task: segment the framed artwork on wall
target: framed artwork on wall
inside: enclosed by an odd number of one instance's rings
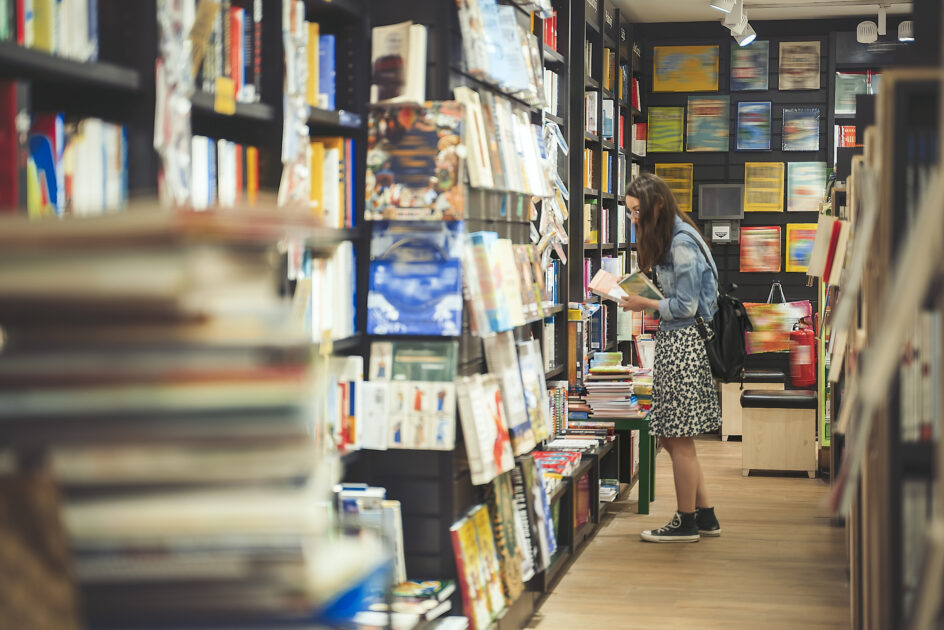
[[[818,151],[820,147],[819,139],[820,113],[818,108],[797,108],[783,108],[783,126],[782,147],[783,151]]]
[[[758,150],[769,151],[771,147],[771,102],[744,102],[738,103],[736,137],[736,150]]]
[[[719,45],[711,46],[656,46],[653,50],[653,92],[718,92],[719,56]]]
[[[730,91],[768,90],[769,80],[769,41],[755,41],[749,45],[741,48],[735,41],[731,45],[731,68]]]
[[[745,164],[745,195],[744,208],[745,212],[783,212],[784,173],[785,165],[781,162],[750,162]]]
[[[821,46],[819,41],[809,41],[805,42],[780,42],[779,90],[820,90],[820,54]]]
[[[729,148],[729,129],[730,117],[729,113],[730,97],[726,96],[688,97],[686,150],[690,152],[727,152]]]
[[[765,226],[763,227],[740,227],[740,272],[771,272],[775,273],[781,271],[781,226]]]
[[[814,212],[818,211],[824,196],[827,180],[827,166],[825,162],[799,162],[788,164],[788,180],[787,211],[794,212]]]
[[[648,107],[647,153],[658,152],[683,152],[683,130],[684,108],[680,107]]]
[[[673,193],[680,210],[687,212],[692,212],[693,206],[692,202],[693,192],[693,163],[673,164],[655,164],[655,174],[663,179]]]

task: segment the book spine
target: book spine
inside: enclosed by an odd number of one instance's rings
[[[318,103],[319,107],[330,110],[336,110],[336,39],[334,35],[320,35],[319,42],[319,70]]]
[[[252,62],[253,64],[253,80],[255,87],[255,100],[261,100],[262,62],[262,32],[263,4],[262,0],[253,0],[253,54]]]

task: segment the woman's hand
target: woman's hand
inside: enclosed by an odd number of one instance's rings
[[[654,310],[658,310],[658,301],[633,294],[631,294],[626,297],[622,298],[619,303],[620,308],[624,311],[640,312],[646,309]]]

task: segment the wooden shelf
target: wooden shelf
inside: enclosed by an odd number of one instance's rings
[[[596,243],[584,243],[584,251],[594,251],[598,249],[600,244]]]
[[[600,137],[597,135],[587,131],[584,131],[584,137],[585,141],[590,143],[599,144],[601,141]]]
[[[566,364],[561,364],[556,366],[552,369],[545,372],[545,381],[550,380],[562,375],[566,369]]]
[[[590,188],[585,188],[584,191],[584,195],[585,197],[589,196],[591,197],[595,197],[599,195],[599,190]]]
[[[557,304],[550,307],[545,307],[544,310],[545,317],[558,313],[562,312],[566,309],[566,305],[562,304]]]
[[[544,114],[545,119],[556,123],[560,128],[561,126],[564,132],[563,127],[566,123],[562,117],[551,114],[545,111]]]
[[[540,110],[514,95],[504,90],[500,87],[479,78],[454,65],[450,67],[451,72],[473,83],[478,86],[489,90],[499,95],[514,101],[532,113],[541,111]]]
[[[602,248],[602,249],[606,250],[610,250],[615,249],[615,245],[612,243],[603,243]]]
[[[560,484],[558,488],[548,499],[548,504],[553,503],[561,498],[568,490],[568,486],[572,483],[572,479],[567,477],[563,477]]]
[[[642,118],[642,111],[632,106],[631,111],[633,117]]]
[[[600,84],[598,80],[594,78],[590,77],[585,77],[585,89],[600,90]]]
[[[108,90],[135,93],[141,89],[141,78],[138,71],[107,62],[81,62],[57,56],[38,50],[22,47],[9,42],[0,43],[0,76],[22,79],[51,84],[58,88],[83,88],[95,90]]]
[[[644,156],[641,156],[634,153],[632,153],[631,156],[631,160],[634,162],[641,162],[645,159]]]
[[[602,87],[601,92],[601,98],[609,100],[616,100],[614,93],[610,90]]]
[[[215,117],[230,120],[243,120],[247,122],[266,123],[275,122],[275,111],[273,107],[263,103],[236,103],[236,112],[232,115],[223,114],[216,111],[214,105],[215,95],[202,91],[196,91],[192,98],[193,114]]]
[[[614,142],[606,140],[602,140],[601,143],[604,148],[610,150],[616,150],[616,146]]]
[[[603,193],[602,196],[604,200],[614,200],[616,199],[615,194],[611,193]]]
[[[319,17],[327,15],[333,15],[344,18],[353,19],[361,19],[365,9],[357,0],[306,0],[306,9],[310,17],[312,12],[317,13]]]

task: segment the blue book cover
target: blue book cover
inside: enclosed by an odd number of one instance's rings
[[[212,206],[216,203],[217,197],[217,166],[216,162],[217,148],[216,142],[209,138],[206,143],[208,156],[207,162],[208,166],[208,205]]]
[[[336,110],[336,36],[329,34],[319,36],[319,72],[318,103],[320,108],[330,110]]]

